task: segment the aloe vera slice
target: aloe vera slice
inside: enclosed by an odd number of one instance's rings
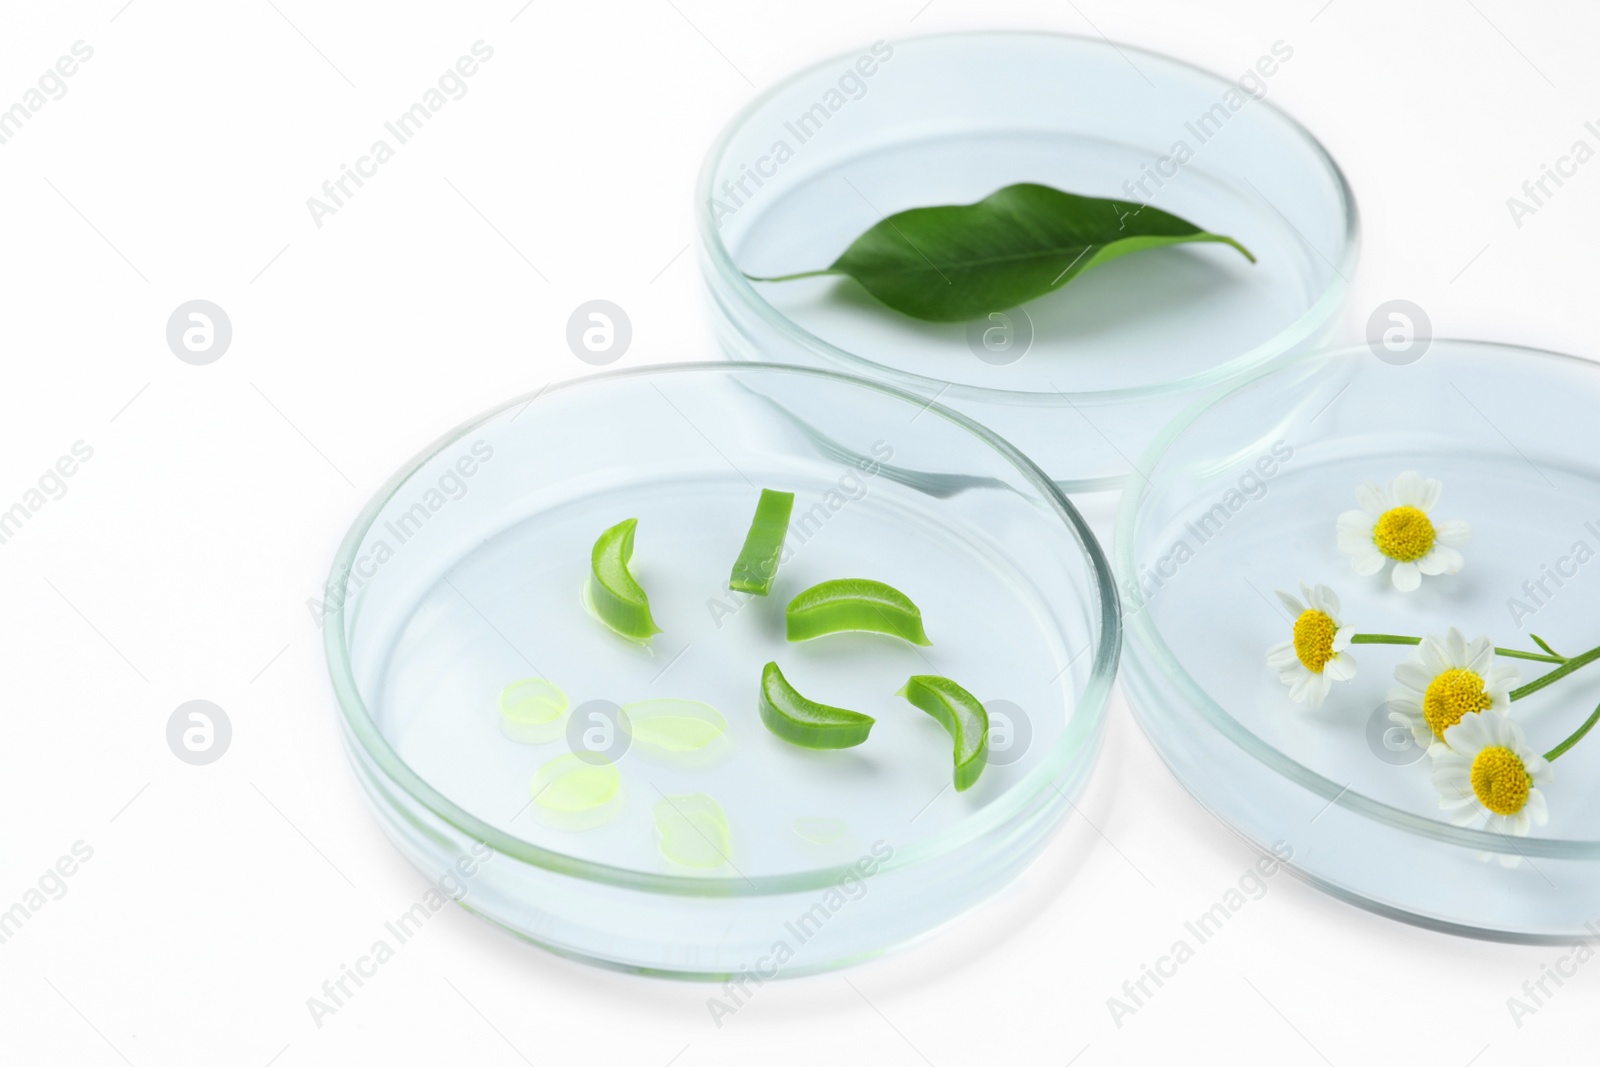
[[[941,676],[920,675],[911,677],[900,692],[909,702],[941,723],[952,737],[954,744],[954,784],[957,791],[964,791],[977,781],[986,764],[987,754],[988,715],[982,703],[954,681]]]
[[[659,837],[659,848],[663,855],[674,863],[694,868],[716,868],[730,862],[732,847],[731,832],[726,815],[718,802],[705,794],[664,796],[654,807],[654,817]]]
[[[764,596],[769,593],[777,571],[795,497],[793,493],[763,489],[743,547],[733,566],[729,586],[732,590]]]
[[[917,645],[932,645],[924,631],[921,612],[908,596],[887,584],[869,579],[837,579],[820,583],[800,593],[791,600],[785,611],[787,638],[790,642],[807,640],[832,633],[850,631],[874,632],[898,637]]]
[[[637,519],[629,518],[604,531],[594,544],[591,555],[591,577],[586,586],[587,604],[600,621],[622,636],[641,642],[662,631],[652,619],[646,594],[629,570]]]
[[[860,713],[817,703],[799,694],[784,677],[776,662],[769,662],[762,670],[759,712],[764,723],[773,734],[797,746],[814,749],[838,749],[856,746],[865,741],[876,720]]]
[[[542,678],[533,677],[513,682],[502,689],[498,701],[502,732],[512,740],[534,744],[552,741],[560,736],[563,720],[569,707],[568,697],[560,688]]]

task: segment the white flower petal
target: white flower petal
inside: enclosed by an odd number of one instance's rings
[[[1336,631],[1332,646],[1335,651],[1343,651],[1351,646],[1353,638],[1357,632],[1355,626],[1344,625],[1339,627]]]
[[[1363,510],[1375,520],[1392,506],[1389,490],[1373,482],[1364,482],[1356,487],[1356,495],[1358,503]]]
[[[1422,714],[1422,706],[1419,699],[1412,698],[1409,691],[1398,692],[1392,690],[1387,701],[1392,711],[1420,718]]]
[[[1277,589],[1276,594],[1288,612],[1297,619],[1307,608],[1300,600],[1292,595]]]
[[[1474,639],[1464,647],[1460,665],[1477,674],[1486,681],[1494,660],[1495,653],[1492,639],[1486,636],[1481,636]]]
[[[1388,561],[1375,546],[1370,543],[1360,548],[1351,551],[1352,561],[1352,566],[1356,574],[1363,576],[1370,576],[1379,573]]]
[[[1395,505],[1415,507],[1426,511],[1427,482],[1417,471],[1405,471],[1396,477],[1390,485],[1390,496]]]
[[[1444,647],[1446,642],[1436,637],[1424,637],[1416,650],[1416,657],[1431,675],[1437,675],[1451,669],[1455,663],[1450,659],[1450,649]]]
[[[1349,552],[1362,545],[1372,545],[1375,521],[1373,517],[1361,510],[1353,510],[1340,513],[1336,525],[1337,537],[1340,549]]]
[[[1407,562],[1400,562],[1395,565],[1391,578],[1392,583],[1395,588],[1403,592],[1413,592],[1421,586],[1421,573],[1416,564]]]
[[[1417,506],[1425,512],[1431,511],[1437,504],[1442,494],[1443,488],[1443,483],[1437,479],[1424,478],[1421,501]]]
[[[1436,544],[1426,556],[1416,562],[1423,574],[1432,576],[1458,573],[1464,565],[1464,558],[1460,552],[1451,547]]]
[[[1313,707],[1320,707],[1324,702],[1331,688],[1331,680],[1326,673],[1311,675],[1307,691],[1308,703]]]
[[[1332,680],[1341,682],[1348,681],[1355,677],[1357,667],[1356,660],[1349,653],[1340,652],[1324,665],[1324,675]]]
[[[1460,574],[1462,566],[1467,566],[1467,558],[1448,545],[1436,544],[1429,553],[1416,562],[1423,574]]]
[[[1524,811],[1530,818],[1533,824],[1541,827],[1547,825],[1549,817],[1548,805],[1541,791],[1533,788],[1530,792]]]
[[[1529,752],[1519,753],[1522,758],[1534,785],[1539,786],[1550,784],[1554,779],[1554,769],[1551,763],[1541,756]]]
[[[1397,681],[1416,694],[1419,699],[1440,671],[1431,670],[1417,661],[1408,659],[1396,665],[1394,675]]]
[[[1431,732],[1420,715],[1408,715],[1391,707],[1389,718],[1392,723],[1410,731],[1414,740],[1419,746],[1426,747],[1432,740]]]
[[[1486,715],[1474,712],[1474,716],[1484,728],[1489,744],[1505,747],[1516,753],[1526,748],[1525,735],[1520,725],[1508,716]]]
[[[1435,537],[1437,543],[1452,547],[1459,547],[1469,542],[1472,537],[1472,527],[1470,523],[1464,520],[1452,520],[1435,523]]]
[[[1455,724],[1445,729],[1443,740],[1452,750],[1473,756],[1493,742],[1485,727],[1483,716],[1478,713],[1470,713],[1465,715]]]

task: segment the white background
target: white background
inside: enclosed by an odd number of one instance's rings
[[[1295,48],[1270,93],[1326,143],[1357,190],[1365,241],[1343,332],[1357,339],[1372,307],[1402,296],[1427,308],[1437,331],[1595,355],[1594,235],[1600,222],[1600,161],[1589,165],[1518,229],[1504,202],[1600,118],[1599,12],[1589,5],[1488,0],[1018,3],[1001,0],[817,0],[781,5],[696,0],[321,4],[306,0],[7,2],[0,14],[0,108],[15,102],[79,39],[95,54],[0,152],[0,509],[13,504],[79,439],[94,455],[0,552],[0,656],[8,688],[0,753],[0,908],[11,906],[78,840],[94,854],[0,951],[0,1060],[11,1064],[612,1063],[628,1064],[1205,1062],[1494,1064],[1591,1057],[1600,966],[1585,970],[1518,1028],[1505,1001],[1564,951],[1483,944],[1422,932],[1342,905],[1280,875],[1137,1014],[1115,1025],[1105,1003],[1239,879],[1255,855],[1187,799],[1117,701],[1099,770],[1081,807],[1020,885],[927,944],[843,974],[770,985],[719,1030],[706,1012],[707,987],[624,976],[545,955],[452,908],[438,916],[339,1012],[316,1027],[305,1004],[427,888],[366,812],[340,751],[317,631],[305,606],[357,508],[407,456],[458,421],[511,395],[587,371],[562,341],[571,309],[598,296],[627,309],[635,337],[622,365],[711,356],[691,244],[691,185],[706,145],[755,87],[878,38],[992,25],[1103,34],[1237,77],[1278,38]],[[495,55],[413,142],[318,230],[304,205],[479,38]],[[227,754],[204,768],[174,759],[164,729],[175,706],[196,697],[221,704],[235,727]],[[227,309],[235,339],[214,365],[180,363],[164,342],[168,314],[197,296]]]

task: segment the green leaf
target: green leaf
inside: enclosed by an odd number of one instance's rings
[[[750,280],[773,282],[828,275],[850,276],[889,308],[918,319],[947,322],[982,319],[1058,289],[1086,270],[1132,252],[1191,242],[1216,242],[1233,246],[1254,264],[1256,258],[1235,239],[1206,232],[1178,216],[1133,202],[1080,196],[1035,183],[1010,185],[973,204],[914,208],[887,217],[861,235],[827,269]]]

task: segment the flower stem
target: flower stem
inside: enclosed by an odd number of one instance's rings
[[[1571,735],[1543,756],[1548,761],[1554,761],[1580,741],[1600,719],[1600,705],[1595,710],[1587,720]]]
[[[1422,638],[1398,635],[1378,634],[1356,634],[1351,637],[1351,644],[1418,645]],[[1568,660],[1559,656],[1495,647],[1496,654],[1509,658],[1557,664],[1566,664]]]
[[[1496,654],[1507,658],[1527,660],[1549,663],[1563,664],[1568,661],[1563,657],[1527,652],[1496,647]]]
[[[1600,645],[1578,656],[1569,658],[1555,669],[1511,692],[1510,701],[1516,701],[1542,689],[1592,662],[1600,658]]]

